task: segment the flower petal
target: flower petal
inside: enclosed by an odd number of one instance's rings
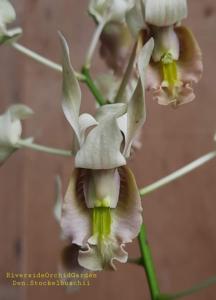
[[[121,180],[120,187],[120,194],[118,203],[117,208],[113,210],[112,215],[112,227],[111,231],[113,236],[120,240],[122,244],[131,242],[138,235],[142,222],[142,211],[141,200],[138,187],[136,183],[135,178],[132,172],[128,167],[124,166],[124,167],[119,168],[119,172]]]
[[[176,32],[180,42],[180,56],[178,65],[179,69],[179,73],[183,82],[190,82],[197,83],[200,79],[202,75],[203,70],[202,53],[200,49],[199,45],[195,38],[193,34],[188,28],[181,26],[175,29]]]
[[[105,61],[109,68],[111,68],[117,75],[121,75],[124,70],[125,64],[129,54],[133,41],[129,30],[126,24],[118,22],[109,22],[105,27],[101,36],[101,40],[100,55]]]
[[[116,268],[114,264],[114,260],[116,260],[122,263],[126,263],[128,258],[128,254],[127,253],[124,249],[124,245],[122,243],[120,246],[116,240],[108,240],[105,242],[104,240],[105,245],[103,245],[104,249],[103,250],[103,256],[97,245],[88,245],[88,249],[86,250],[80,250],[79,252],[78,261],[81,266],[89,270],[94,271],[101,271],[105,269],[108,270],[115,270]]]
[[[133,0],[91,0],[90,3],[89,8],[89,12],[95,19],[98,23],[102,21],[102,20],[109,21],[118,21],[123,22],[124,20],[126,11],[129,9],[133,2]]]
[[[131,146],[135,137],[137,132],[143,125],[145,121],[146,117],[145,98],[145,94],[146,76],[147,70],[154,46],[154,40],[150,39],[143,48],[140,52],[138,59],[138,70],[140,78],[139,78],[137,86],[131,99],[128,105],[127,120],[127,132],[125,145],[124,154],[126,157],[130,157]]]
[[[118,103],[114,104],[110,104],[99,107],[96,113],[96,117],[95,115],[96,120],[100,123],[104,121],[108,116],[111,117],[116,118],[116,119],[120,117],[126,113],[127,111],[127,104],[123,103]]]
[[[185,0],[145,0],[145,21],[151,25],[160,26],[164,27],[165,26],[173,25],[178,22],[187,17],[187,1]]]
[[[91,130],[81,148],[78,152],[75,158],[75,165],[77,168],[94,169],[101,169],[99,170],[108,169],[112,169],[126,164],[125,158],[123,156],[120,151],[121,144],[123,139],[115,117],[111,116],[107,116],[98,126]]]
[[[0,3],[0,24],[5,24],[13,22],[16,18],[16,14],[14,9],[10,2],[7,0],[1,0]]]
[[[120,178],[117,169],[112,169],[108,170],[88,170],[88,178],[85,182],[84,186],[85,194],[86,204],[88,208],[101,207],[106,207],[115,208],[117,205],[119,197],[120,185]]]
[[[87,241],[91,234],[91,223],[89,210],[86,205],[84,196],[83,187],[86,175],[85,170],[75,169],[71,177],[69,184],[63,203],[62,209],[61,226],[64,236],[70,238],[72,243],[85,248]]]
[[[64,114],[66,118],[72,127],[74,131],[79,142],[80,142],[79,116],[80,107],[81,103],[81,92],[79,84],[77,79],[76,78],[75,72],[73,69],[70,61],[69,50],[67,43],[65,39],[61,33],[59,33],[62,48],[63,54],[63,97],[62,106]]]
[[[24,105],[13,105],[8,108],[8,109],[4,114],[0,116],[0,164],[1,164],[18,148],[14,147],[19,140],[21,136],[22,130],[22,126],[20,120],[29,117],[33,113],[31,109],[28,107]]]
[[[146,28],[146,23],[145,25],[144,17],[141,5],[141,1],[135,1],[135,3],[133,7],[127,12],[126,17],[126,21],[131,33],[134,37],[138,37],[137,36],[142,29]]]

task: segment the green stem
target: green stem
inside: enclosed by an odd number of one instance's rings
[[[33,51],[25,47],[24,46],[17,43],[12,43],[11,46],[15,49],[21,53],[34,60],[58,72],[62,72],[62,67],[61,65],[54,62],[48,59]],[[84,78],[82,74],[78,73],[76,73],[77,79],[80,80],[84,80]]]
[[[144,196],[168,184],[180,178],[194,170],[208,162],[213,159],[216,158],[216,151],[213,151],[203,156],[187,165],[182,168],[159,180],[154,183],[149,185],[145,187],[140,190],[140,195],[143,196]]]
[[[215,284],[216,284],[216,277],[212,277],[197,285],[189,289],[179,292],[178,292],[174,294],[163,294],[159,296],[157,300],[174,300],[179,299],[183,297],[189,296],[209,287]]]
[[[142,258],[142,264],[145,269],[146,274],[151,295],[151,299],[153,300],[157,300],[159,295],[160,295],[160,290],[157,278],[153,261],[151,253],[151,250],[147,240],[147,236],[146,229],[144,224],[142,224],[138,239],[139,239],[140,250]]]
[[[83,80],[87,85],[94,96],[99,105],[102,106],[102,105],[106,104],[106,100],[104,98],[101,94],[91,77],[90,73],[88,68],[84,67],[83,66],[82,73],[84,76],[84,80]]]
[[[72,156],[72,152],[70,151],[54,148],[41,145],[29,142],[23,141],[25,140],[20,140],[16,145],[16,146],[18,149],[23,147],[30,148],[30,149],[38,151],[43,152],[54,155],[58,155],[63,156],[70,157]]]

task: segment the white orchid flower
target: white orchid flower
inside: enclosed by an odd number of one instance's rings
[[[148,71],[147,89],[153,92],[153,99],[162,105],[170,105],[174,107],[191,102],[195,97],[193,88],[193,84],[199,81],[203,71],[202,54],[198,43],[190,30],[180,24],[180,21],[187,16],[187,0],[143,0],[136,2],[133,8],[127,13],[127,22],[133,36],[142,35],[144,44],[149,38],[153,37],[155,41],[155,46]]]
[[[18,148],[16,145],[20,139],[21,138],[22,130],[21,120],[26,118],[32,115],[32,110],[28,107],[24,105],[12,105],[4,114],[0,116],[0,165],[4,163],[7,158]]]
[[[89,11],[91,15],[95,18],[98,23],[105,20],[105,22],[114,21],[120,22],[124,21],[125,17],[125,13],[130,9],[133,4],[133,0],[91,0],[89,6]]]
[[[78,258],[79,265],[89,270],[98,271],[104,269],[115,269],[114,260],[126,263],[128,255],[125,249],[125,244],[130,242],[138,235],[142,221],[142,211],[140,195],[133,174],[126,165],[126,158],[129,156],[132,142],[137,131],[145,122],[145,73],[153,48],[153,40],[150,40],[140,53],[138,65],[140,78],[129,104],[121,103],[102,106],[97,111],[95,118],[87,114],[79,115],[81,100],[81,91],[70,62],[68,45],[61,35],[61,40],[63,51],[63,110],[66,118],[72,127],[76,138],[75,170],[72,175],[67,192],[62,205],[61,225],[64,235],[69,238],[72,243],[80,247]],[[117,121],[126,115],[126,120],[122,130]]]
[[[13,22],[16,18],[16,14],[14,9],[10,2],[7,0],[0,0],[0,44],[6,43],[13,42],[22,34],[22,29],[20,28],[7,29],[7,25]]]

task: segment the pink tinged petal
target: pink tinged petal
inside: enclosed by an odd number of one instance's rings
[[[107,207],[116,208],[119,196],[120,186],[120,178],[117,169],[112,169],[110,170],[88,170],[88,178],[85,182],[84,186],[85,194],[86,204],[88,208],[101,207]]]
[[[170,96],[166,89],[161,87],[153,91],[153,99],[159,103],[161,105],[173,105],[173,107],[176,107],[176,105],[180,105],[192,102],[194,100],[195,96],[195,95],[191,86],[187,83],[178,88],[176,88],[176,91],[177,97]]]
[[[113,219],[112,226],[112,230],[111,228],[112,235],[116,237],[122,244],[131,242],[135,238],[136,238],[140,230],[142,222],[142,211],[141,200],[138,187],[136,183],[135,178],[131,170],[127,167],[123,167],[119,169],[121,181],[120,186],[120,195],[118,203],[117,208],[113,210],[112,221]]]
[[[128,258],[128,254],[127,253],[124,249],[124,245],[123,244],[119,244],[116,240],[113,240],[108,238],[107,241],[104,241],[103,249],[103,253],[101,253],[101,252],[97,245],[88,245],[88,250],[84,251],[80,250],[79,253],[78,261],[81,266],[89,270],[93,271],[112,270],[116,270],[114,263],[115,260],[120,262],[122,263],[126,263]]]
[[[125,244],[130,242],[138,235],[142,222],[142,211],[140,195],[133,175],[129,168],[125,167],[120,167],[119,171],[121,183],[120,184],[120,191],[118,204],[115,209],[111,209],[111,230],[109,235],[100,237],[96,235],[92,236],[88,241],[88,250],[80,250],[78,260],[80,265],[92,271],[100,271],[104,269],[116,269],[114,262],[115,260],[126,264],[128,256],[126,251],[124,250]]]
[[[79,168],[92,169],[98,170],[107,169],[113,169],[126,164],[125,158],[123,156],[120,151],[120,149],[123,138],[119,128],[117,124],[116,118],[112,116],[108,116],[95,128],[91,130],[81,148],[77,154],[75,158],[75,166]]]
[[[150,39],[143,48],[140,52],[138,59],[138,70],[140,78],[139,77],[138,83],[130,101],[128,105],[127,120],[127,132],[124,151],[124,156],[129,157],[130,155],[131,147],[134,139],[137,133],[143,125],[145,121],[146,117],[145,96],[146,76],[147,70],[152,53],[154,46],[154,40]]]
[[[75,169],[70,180],[68,189],[67,190],[66,195],[64,199],[62,209],[61,226],[64,236],[70,238],[72,243],[82,247],[85,247],[87,241],[91,234],[90,229],[91,231],[91,222],[89,210],[86,205],[84,195],[83,186],[86,179],[86,171],[84,170]]]
[[[190,83],[190,82],[195,83],[199,81],[201,77],[203,72],[203,68],[202,53],[198,43],[193,34],[188,28],[182,26],[180,27],[176,27],[175,31],[176,31],[178,37],[180,42],[180,56],[178,64],[179,72],[182,81]]]
[[[71,64],[68,44],[67,43],[65,39],[61,33],[59,33],[62,48],[63,58],[63,95],[62,106],[65,117],[72,127],[76,135],[77,140],[80,141],[79,115],[80,108],[81,102],[81,92],[79,84],[76,78],[75,72]]]
[[[122,74],[127,59],[133,42],[131,35],[127,27],[124,23],[114,22],[109,22],[106,26],[101,36],[101,40],[100,55],[105,61],[109,68],[111,68],[117,75]]]
[[[144,1],[145,9],[145,21],[150,24],[153,25],[160,27],[168,26],[173,25],[178,22],[187,17],[187,1],[185,0],[142,0]]]

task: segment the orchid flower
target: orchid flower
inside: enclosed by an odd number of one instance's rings
[[[152,38],[141,51],[138,61],[139,79],[135,90],[128,104],[124,103],[105,105],[99,108],[96,113],[95,118],[88,114],[79,115],[81,100],[81,91],[70,62],[68,45],[62,35],[61,40],[63,52],[63,100],[62,105],[65,116],[72,127],[74,132],[75,167],[62,205],[61,226],[64,236],[70,239],[71,243],[81,248],[78,254],[78,264],[88,270],[96,271],[107,269],[115,269],[114,260],[125,263],[128,256],[125,250],[125,244],[130,242],[138,235],[142,221],[142,210],[140,196],[133,173],[126,165],[126,160],[130,155],[131,145],[137,131],[144,124],[146,115],[144,98],[145,94],[145,74],[153,48]]]
[[[14,9],[10,2],[7,0],[0,0],[0,44],[6,43],[10,43],[15,41],[22,33],[22,29],[20,28],[16,28],[8,30],[7,28],[7,24],[12,23],[16,18],[16,14]]]
[[[18,147],[16,145],[20,139],[21,138],[22,128],[21,122],[20,120],[24,119],[32,115],[32,110],[28,107],[24,105],[13,105],[9,107],[9,108],[4,114],[0,116],[0,165],[2,165],[6,160],[13,152],[17,150]]]
[[[175,107],[182,104],[190,102],[195,98],[193,90],[193,84],[199,81],[203,72],[202,56],[200,48],[195,38],[190,30],[180,25],[180,21],[187,16],[187,5],[186,0],[146,0],[136,2],[135,6],[127,13],[127,21],[133,35],[142,34],[144,44],[150,37],[154,37],[155,43],[155,47],[152,56],[148,72],[148,76],[147,89],[153,91],[153,97],[159,104],[166,105],[170,104]]]
[[[128,29],[125,18],[127,11],[131,8],[133,4],[133,0],[94,0],[90,1],[89,10],[90,13],[98,24],[104,24],[103,30],[100,38],[101,42],[100,52],[101,56],[105,61],[109,68],[115,71],[116,74],[121,75],[123,71],[129,52],[133,42],[133,39],[129,30]]]

